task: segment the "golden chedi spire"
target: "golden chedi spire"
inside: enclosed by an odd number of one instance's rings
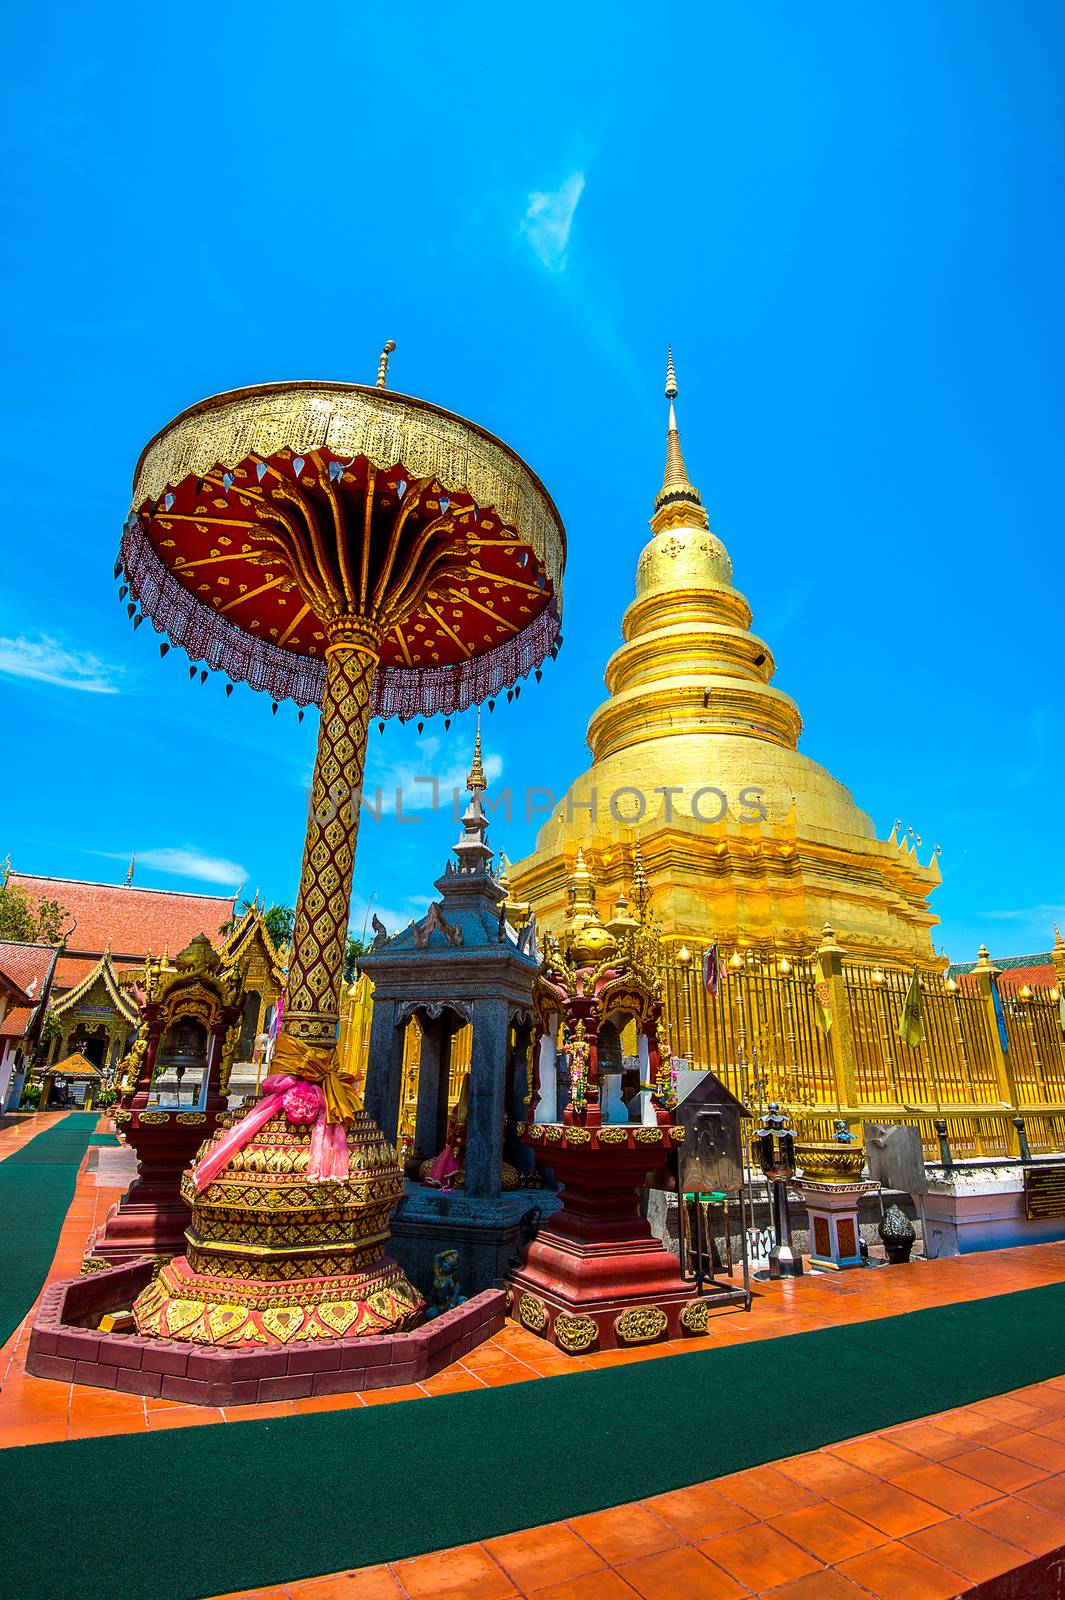
[[[656,533],[676,525],[690,525],[708,528],[708,518],[702,506],[698,490],[691,484],[682,452],[674,405],[678,392],[671,347],[669,345],[665,392],[669,405],[666,459],[662,485],[655,500],[655,516],[652,520],[652,527]]]
[[[665,471],[651,519],[651,537],[637,559],[636,593],[622,620],[623,642],[605,666],[607,697],[590,718],[586,737],[594,759],[540,830],[535,853],[510,869],[513,893],[531,901],[541,924],[551,926],[565,909],[576,845],[581,873],[593,866],[610,900],[622,889],[636,831],[644,843],[631,895],[635,904],[652,892],[663,933],[735,943],[778,943],[813,950],[826,920],[836,927],[844,947],[885,960],[934,961],[930,929],[938,920],[926,902],[941,877],[935,860],[928,867],[876,838],[873,824],[841,782],[797,748],[803,722],[796,702],[773,683],[775,664],[770,645],[752,631],[752,608],[734,583],[732,562],[689,476],[676,419],[677,380],[670,349],[667,367],[668,424]]]

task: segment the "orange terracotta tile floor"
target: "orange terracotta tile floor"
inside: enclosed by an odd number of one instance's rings
[[[71,1113],[66,1111],[46,1112],[41,1114],[21,1117],[0,1128],[0,1162],[22,1148],[47,1128],[53,1126]]]
[[[872,1595],[887,1600],[943,1600],[1065,1544],[1065,1376],[936,1416],[641,1502],[394,1564],[253,1591],[256,1600],[429,1600],[501,1600],[534,1594],[538,1600],[722,1600],[755,1594],[786,1600],[837,1600]],[[23,1371],[32,1312],[0,1351],[0,1447],[425,1399],[465,1389],[505,1384],[862,1321],[1065,1281],[1065,1242],[942,1261],[758,1286],[752,1314],[729,1308],[711,1316],[711,1338],[569,1360],[514,1325],[422,1385],[220,1411],[31,1378]],[[83,1162],[48,1280],[78,1273],[85,1240],[122,1191],[98,1185],[92,1148]],[[0,1131],[0,1158],[33,1134],[23,1125]]]
[[[628,1505],[392,1564],[251,1591],[241,1600],[514,1600],[750,1600],[948,1600],[1065,1544],[1065,1376],[949,1412]]]

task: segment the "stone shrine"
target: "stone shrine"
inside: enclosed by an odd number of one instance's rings
[[[517,932],[506,916],[506,891],[495,876],[481,796],[486,788],[479,723],[473,762],[466,782],[470,797],[453,855],[435,886],[441,896],[421,919],[390,939],[382,930],[360,964],[375,986],[366,1085],[366,1109],[391,1142],[398,1137],[405,1030],[413,1017],[421,1030],[414,1146],[406,1165],[404,1193],[391,1217],[392,1252],[422,1294],[432,1294],[434,1256],[446,1247],[459,1252],[454,1272],[463,1294],[472,1295],[499,1282],[517,1250],[523,1221],[558,1205],[549,1189],[531,1196],[522,1184],[535,1181],[535,1159],[516,1132],[530,1116],[530,1052],[533,1034],[532,988],[538,965],[533,920]],[[452,1040],[467,1025],[471,1030],[470,1069],[449,1116],[448,1095]]]

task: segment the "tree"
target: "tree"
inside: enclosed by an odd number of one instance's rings
[[[58,901],[44,898],[32,899],[19,885],[8,882],[0,886],[0,940],[12,942],[58,944],[62,938],[64,926],[70,919],[70,915]]]
[[[288,944],[291,938],[295,915],[293,908],[283,904],[273,904],[263,911],[263,920],[273,944],[279,948]],[[230,934],[240,919],[255,906],[255,902],[244,899],[236,909],[233,916],[219,931],[224,935]]]
[[[287,945],[291,939],[295,915],[293,907],[282,904],[272,904],[263,914],[265,926],[275,947]]]
[[[358,960],[369,951],[370,945],[361,939],[356,938],[349,933],[346,940],[344,967],[344,980],[348,983],[353,982],[356,976]]]

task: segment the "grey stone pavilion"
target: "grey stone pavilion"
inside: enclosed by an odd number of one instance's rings
[[[450,1247],[460,1254],[456,1275],[463,1293],[471,1295],[501,1280],[529,1224],[558,1203],[552,1191],[504,1188],[504,1162],[525,1181],[533,1177],[536,1163],[516,1135],[516,1125],[528,1119],[529,1061],[533,1035],[532,982],[538,967],[533,922],[516,931],[506,918],[506,891],[495,876],[481,796],[486,788],[479,724],[461,836],[436,886],[439,896],[422,919],[391,938],[379,930],[371,952],[359,962],[375,986],[365,1096],[366,1109],[393,1143],[398,1136],[405,1032],[412,1017],[421,1031],[413,1154],[406,1165],[409,1175],[444,1150],[447,1132],[451,1043],[467,1023],[472,1033],[463,1186],[451,1192],[429,1187],[411,1175],[391,1220],[391,1251],[420,1291],[432,1298],[434,1255]]]

